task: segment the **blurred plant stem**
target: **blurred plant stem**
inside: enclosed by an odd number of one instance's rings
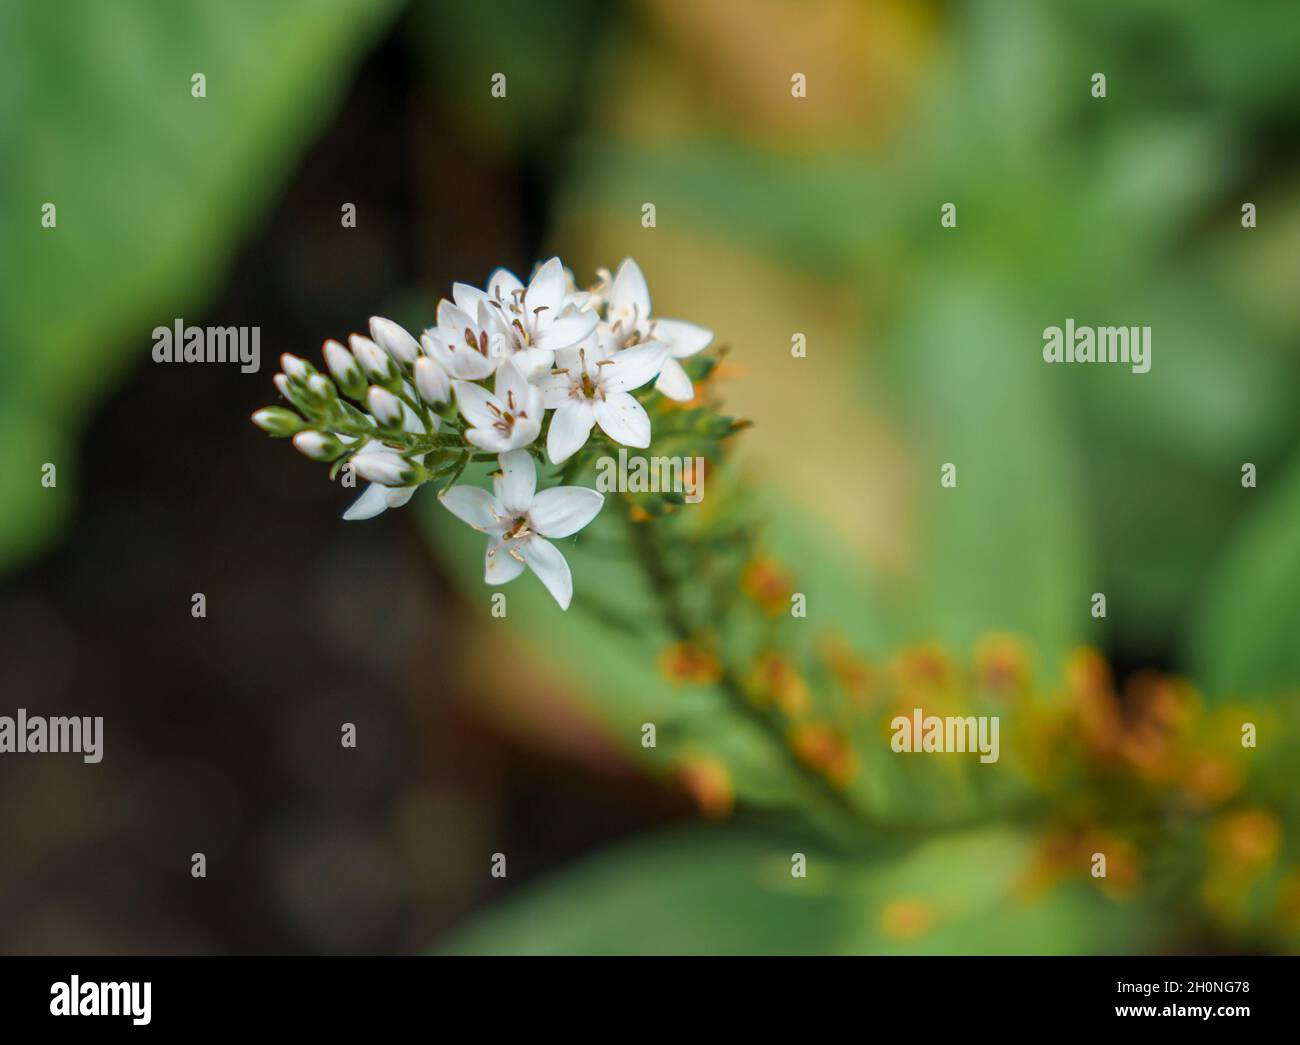
[[[913,832],[903,827],[880,822],[856,805],[848,794],[836,787],[818,771],[797,757],[785,740],[783,723],[774,712],[759,707],[751,700],[744,684],[732,665],[720,655],[720,675],[715,684],[736,709],[762,730],[782,757],[829,808],[838,824],[837,833],[860,840],[864,830],[872,834],[899,838],[911,836]],[[662,533],[662,518],[637,521],[625,511],[625,519],[636,561],[660,611],[662,622],[675,640],[694,644],[705,629],[693,626],[681,595],[677,579],[667,566]]]

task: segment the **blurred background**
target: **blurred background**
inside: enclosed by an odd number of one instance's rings
[[[739,811],[726,827],[698,823],[718,803],[637,751],[636,724],[682,698],[645,656],[615,655],[599,625],[583,618],[490,621],[473,561],[421,501],[362,525],[339,519],[353,493],[248,423],[284,350],[309,357],[379,313],[421,330],[450,286],[559,253],[582,280],[632,254],[647,272],[657,312],[709,325],[730,348],[727,408],[754,421],[739,454],[772,497],[771,540],[859,655],[881,665],[910,643],[939,642],[961,659],[990,631],[1023,635],[1047,689],[1078,645],[1100,648],[1120,682],[1152,669],[1191,678],[1205,713],[1259,700],[1282,736],[1300,691],[1300,353],[1300,14],[1285,0],[1197,12],[1169,0],[1077,3],[668,0],[463,3],[18,0],[0,12],[0,139],[9,162],[0,195],[0,713],[104,715],[106,756],[96,767],[69,756],[0,757],[0,950],[17,953],[414,952],[429,948],[627,950],[1292,950],[1300,919],[1294,776],[1288,766],[1212,824],[1184,875],[1241,884],[1214,856],[1256,867],[1268,895],[1189,914],[1175,872],[1141,906],[1097,912],[1085,881],[1046,914],[1006,888],[1043,848],[994,821],[994,833],[889,853],[868,872],[855,854],[800,907],[779,899],[782,853],[810,845],[755,761],[728,763]],[[1153,326],[1153,372],[1041,365],[1042,328],[1078,323]],[[261,326],[262,370],[152,362],[152,329],[175,321]],[[919,823],[956,800],[943,788],[892,789],[892,814]],[[936,501],[939,465],[959,461],[961,506]],[[339,748],[339,723],[357,723],[358,749]],[[492,853],[508,854],[508,878],[488,876]],[[190,878],[192,852],[207,854],[208,878]],[[751,893],[726,874],[757,867]],[[943,203],[957,204],[957,228],[939,226]],[[1105,621],[1088,613],[1097,591],[1109,597]],[[1258,207],[1258,228],[1242,229],[1244,202]],[[586,671],[571,650],[599,650]]]

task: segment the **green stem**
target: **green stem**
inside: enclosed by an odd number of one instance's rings
[[[735,671],[723,661],[719,686],[736,708],[768,735],[775,748],[781,752],[788,763],[830,806],[841,818],[861,829],[884,835],[913,834],[905,828],[878,822],[855,805],[846,793],[837,788],[825,777],[796,756],[784,741],[781,722],[770,713],[754,705]],[[655,521],[635,522],[628,518],[629,531],[641,570],[661,608],[664,622],[671,634],[680,641],[689,642],[694,638],[694,632],[682,603],[676,580],[667,568],[654,534]]]

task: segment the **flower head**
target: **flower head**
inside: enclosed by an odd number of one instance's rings
[[[617,351],[608,336],[596,335],[580,346],[557,353],[554,368],[542,384],[546,408],[555,410],[548,435],[547,448],[552,463],[559,463],[569,458],[585,444],[595,423],[612,439],[624,445],[641,448],[650,446],[651,424],[644,407],[628,393],[654,379],[667,353],[662,345],[652,342]]]
[[[475,446],[493,452],[504,453],[530,444],[540,432],[543,410],[543,397],[540,389],[526,380],[512,360],[506,360],[496,373],[495,394],[490,393],[480,385],[465,381],[455,381],[453,387],[461,413],[472,426],[465,434],[466,440]]]
[[[467,485],[455,486],[441,495],[442,504],[460,519],[489,537],[485,563],[485,582],[492,585],[504,584],[517,577],[527,565],[538,577],[563,610],[568,608],[572,597],[572,577],[563,554],[548,540],[570,536],[588,524],[599,512],[605,499],[597,491],[582,487],[553,487],[537,492],[535,465],[526,450],[515,450],[499,455],[501,470],[494,478],[494,492]]]
[[[506,335],[500,346],[501,358],[513,358],[521,372],[530,379],[544,375],[554,361],[556,351],[573,346],[592,333],[600,319],[597,312],[579,310],[580,300],[570,295],[566,271],[557,256],[540,266],[526,286],[508,270],[498,269],[489,278],[487,291],[457,283],[452,291],[457,305],[464,311],[489,309]]]
[[[666,318],[652,318],[649,289],[641,269],[633,259],[627,258],[620,265],[605,296],[607,328],[619,348],[626,348],[651,340],[661,343],[667,350],[656,380],[655,389],[673,400],[684,401],[692,399],[694,394],[692,383],[678,360],[691,356],[708,346],[714,337],[711,330],[685,321]]]

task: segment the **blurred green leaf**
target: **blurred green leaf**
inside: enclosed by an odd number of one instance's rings
[[[764,835],[738,824],[724,827],[687,829],[626,844],[592,858],[499,904],[454,935],[444,949],[450,953],[565,954],[760,954],[811,953],[930,954],[1119,953],[1144,951],[1157,943],[1159,926],[1149,911],[1135,903],[1108,901],[1087,883],[1059,885],[1034,899],[1023,897],[1019,884],[1033,852],[1027,836],[1003,829],[939,838],[893,857],[862,864],[810,849],[806,838]],[[807,878],[793,878],[791,858],[796,851],[807,856]]]
[[[431,494],[417,498],[432,543],[486,618],[491,591],[507,592],[508,626],[543,649],[559,677],[571,683],[574,698],[609,728],[617,745],[649,761],[651,767],[666,775],[681,758],[705,751],[726,763],[738,798],[758,806],[787,809],[818,821],[832,831],[844,829],[842,818],[791,766],[785,753],[718,688],[707,685],[675,686],[656,667],[657,656],[673,641],[638,572],[618,504],[609,502],[599,518],[575,538],[556,542],[569,561],[574,578],[574,605],[564,613],[530,572],[500,590],[482,584],[484,537],[453,518]],[[865,572],[846,561],[843,552],[817,539],[795,508],[769,493],[761,497],[765,547],[794,566],[811,610],[808,623],[816,630],[842,629],[862,651],[888,647],[885,612],[873,604]],[[647,750],[640,746],[640,729],[644,722],[657,723],[657,747]],[[485,486],[486,482],[471,471],[468,481]],[[609,625],[632,621],[632,630]],[[617,609],[617,620],[611,620],[609,605]]]
[[[148,346],[151,329],[200,306],[224,272],[247,227],[274,196],[293,162],[348,84],[352,66],[395,6],[387,0],[287,0],[269,5],[258,0],[92,3],[32,0],[4,5],[0,18],[0,123],[10,182],[0,200],[0,240],[6,248],[0,280],[4,382],[0,384],[0,442],[7,452],[0,482],[0,571],[39,549],[62,522],[75,486],[73,449],[87,405],[106,390],[128,363],[123,351]],[[57,488],[39,485],[44,462],[59,466]],[[42,206],[49,201],[57,206],[57,228],[41,228]],[[191,76],[206,76],[206,98],[191,96]]]
[[[423,67],[436,86],[437,95],[469,134],[491,141],[501,152],[512,153],[539,148],[552,151],[581,120],[581,109],[599,89],[599,36],[607,18],[616,11],[596,0],[552,0],[544,5],[526,0],[496,0],[491,5],[454,3],[416,4],[412,10],[413,38],[424,54]]]
[[[1220,701],[1295,693],[1300,689],[1300,639],[1296,638],[1300,619],[1300,460],[1275,480],[1266,472],[1260,473],[1256,490],[1236,486],[1237,497],[1261,503],[1221,562],[1190,630],[1187,658],[1194,678],[1212,699]]]
[[[1077,463],[1070,453],[1061,408],[1053,396],[1039,353],[1041,324],[1013,304],[1011,296],[996,284],[945,278],[946,268],[919,282],[892,336],[894,385],[901,395],[899,424],[906,427],[914,443],[918,471],[919,531],[907,593],[913,639],[938,638],[962,655],[989,631],[1012,631],[1031,638],[1040,667],[1055,673],[1067,649],[1081,638],[1088,620],[1087,543],[1077,485]],[[941,487],[941,467],[956,465],[956,487]]]

